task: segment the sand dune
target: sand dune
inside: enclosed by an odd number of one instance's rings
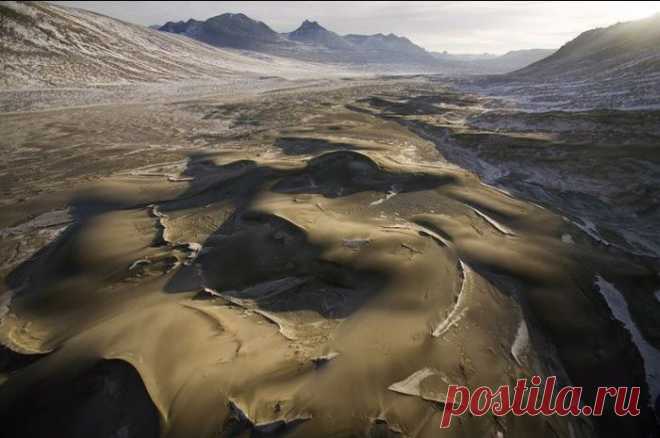
[[[50,142],[50,154],[81,154],[66,148],[78,139],[95,139],[86,156],[65,155],[88,165],[90,171],[66,172],[67,162],[46,164],[48,153],[25,163],[17,151],[14,169],[5,169],[7,179],[43,167],[42,178],[15,185],[1,224],[34,234],[29,218],[67,207],[71,221],[66,228],[28,260],[4,270],[5,289],[15,291],[0,324],[5,381],[0,388],[0,409],[4,430],[14,436],[260,436],[438,436],[443,397],[449,383],[497,387],[528,375],[557,375],[562,384],[581,384],[590,395],[598,384],[643,386],[645,403],[649,398],[642,357],[625,327],[614,319],[594,280],[600,275],[623,289],[630,284],[658,285],[649,261],[602,249],[584,237],[566,245],[563,235],[583,236],[559,214],[484,184],[476,175],[447,161],[437,146],[414,131],[413,117],[430,118],[443,114],[439,102],[467,111],[474,98],[452,94],[432,80],[404,79],[316,92],[274,93],[231,105],[218,98],[172,104],[135,106],[119,112],[113,107],[3,116],[3,130],[14,132],[30,125],[19,144],[30,145],[51,128],[61,133]],[[639,436],[654,432],[654,418],[645,404],[641,417],[617,418],[610,412],[602,418],[465,416],[442,436],[566,437]],[[100,164],[93,155],[98,151],[108,157]],[[109,121],[104,126],[91,123],[96,117]]]

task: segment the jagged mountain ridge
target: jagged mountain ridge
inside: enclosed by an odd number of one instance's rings
[[[192,20],[166,23],[159,29],[163,31],[185,35],[219,47],[228,47],[246,50],[253,50],[310,61],[355,63],[410,64],[420,64],[430,66],[443,66],[428,51],[412,43],[409,39],[392,34],[358,35],[341,36],[325,28],[316,21],[306,20],[295,30],[289,33],[279,34],[262,22],[254,20],[242,14],[225,13],[202,21]]]
[[[163,31],[185,35],[216,46],[255,51],[309,61],[356,64],[418,65],[437,72],[460,74],[493,74],[506,73],[522,68],[551,54],[555,50],[537,49],[521,50],[509,52],[503,55],[465,56],[430,52],[414,43],[406,37],[396,35],[392,33],[367,35],[354,34],[340,35],[327,29],[316,21],[306,20],[294,31],[287,33],[278,33],[264,23],[250,18],[243,14],[226,13],[201,21],[191,19],[186,21],[168,22],[159,28]]]

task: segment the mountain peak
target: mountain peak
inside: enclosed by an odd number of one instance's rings
[[[296,41],[321,45],[327,48],[336,49],[350,49],[351,45],[340,36],[326,29],[317,22],[309,20],[305,20],[296,30],[288,34],[289,38]]]
[[[312,20],[307,19],[302,22],[302,23],[296,30],[291,33],[310,32],[311,32],[328,31],[316,21],[312,21]]]
[[[221,47],[230,47],[249,50],[261,50],[264,45],[277,44],[283,38],[263,22],[255,20],[242,13],[224,13],[202,21],[189,20],[186,22],[166,23],[160,30],[189,36],[209,44]]]
[[[259,24],[261,23],[253,19],[242,13],[224,13],[210,18],[206,21],[216,21],[229,22],[244,23]]]

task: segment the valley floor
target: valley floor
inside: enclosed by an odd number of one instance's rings
[[[0,212],[0,341],[0,418],[8,436],[301,436],[437,436],[448,383],[496,387],[524,377],[557,375],[561,385],[583,385],[587,402],[598,385],[643,387],[640,417],[616,417],[609,406],[604,417],[460,417],[443,436],[541,437],[652,436],[659,430],[651,404],[660,394],[660,217],[660,113],[651,111],[522,112],[491,98],[454,91],[436,77],[418,77],[300,81],[265,78],[257,88],[239,83],[229,94],[213,88],[141,95],[126,87],[123,94],[101,90],[75,101],[85,107],[56,109],[78,92],[1,96],[0,133],[2,208]]]

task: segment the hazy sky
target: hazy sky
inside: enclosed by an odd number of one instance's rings
[[[55,3],[84,8],[134,23],[149,25],[192,18],[204,19],[227,12],[242,12],[254,19],[263,21],[279,32],[293,31],[304,19],[311,19],[340,34],[354,33],[369,34],[390,32],[405,36],[429,50],[459,53],[502,53],[509,50],[529,48],[555,48],[588,29],[641,18],[660,12],[660,2],[548,2],[544,1],[500,2],[292,2],[173,1],[165,2],[140,1],[132,2],[56,1]]]

